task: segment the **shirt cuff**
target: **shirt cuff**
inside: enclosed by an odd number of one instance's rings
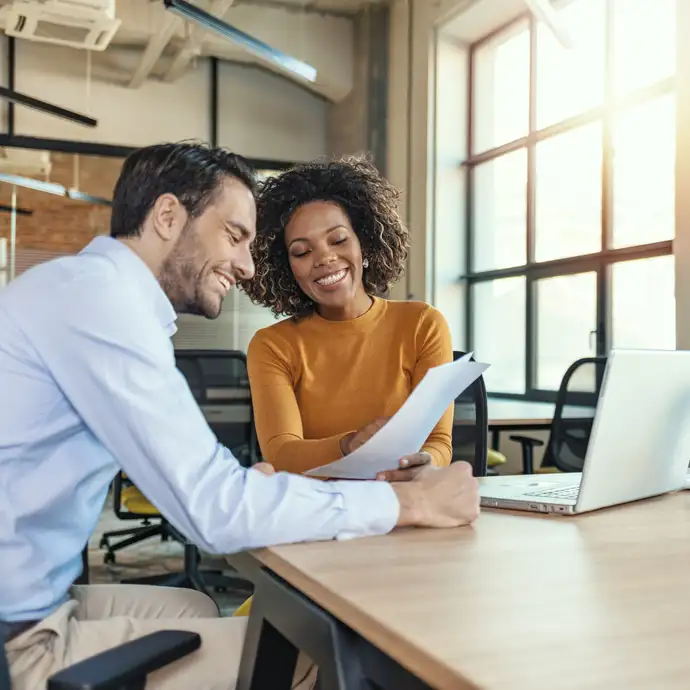
[[[337,540],[343,540],[367,536],[374,536],[386,534],[392,530],[398,522],[400,511],[400,504],[396,494],[389,482],[379,481],[346,481],[335,481],[330,485],[342,496],[345,520],[345,524],[336,536]]]

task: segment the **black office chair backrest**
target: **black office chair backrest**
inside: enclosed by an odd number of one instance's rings
[[[245,466],[253,465],[258,459],[258,450],[248,374],[246,354],[240,351],[226,350],[187,350],[182,349],[174,351],[178,368],[187,379],[195,399],[202,408],[209,425],[221,443],[231,450],[237,459]]]
[[[582,471],[587,450],[589,444],[594,417],[606,366],[607,357],[589,357],[577,360],[567,370],[562,380],[557,396],[555,409],[549,438],[542,463],[544,467],[554,467],[564,472],[578,472]]]
[[[458,397],[455,402],[452,442],[453,448],[452,461],[465,461],[472,464],[474,476],[486,476],[487,472],[488,440],[488,418],[486,386],[481,376]],[[455,361],[465,355],[461,352],[454,351],[453,356]]]

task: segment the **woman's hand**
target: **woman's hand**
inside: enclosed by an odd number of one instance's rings
[[[372,422],[368,424],[357,432],[350,433],[341,440],[340,444],[343,455],[348,455],[361,446],[379,431],[387,422],[390,419],[386,417],[378,417]]]
[[[426,451],[421,452],[409,455],[401,459],[399,465],[400,469],[385,471],[377,474],[376,479],[384,481],[393,482],[408,481],[413,479],[426,467],[432,463],[432,456]]]

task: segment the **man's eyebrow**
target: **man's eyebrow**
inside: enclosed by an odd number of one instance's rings
[[[247,227],[240,223],[232,221],[230,221],[226,224],[241,233],[243,237],[247,238],[251,236],[251,234]]]

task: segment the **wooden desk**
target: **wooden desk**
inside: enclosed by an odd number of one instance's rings
[[[377,538],[278,547],[254,552],[252,556],[432,687],[441,690],[535,690],[686,689],[690,684],[690,595],[690,492],[679,493],[576,517],[544,516],[485,510],[474,527],[454,530],[408,530]]]

